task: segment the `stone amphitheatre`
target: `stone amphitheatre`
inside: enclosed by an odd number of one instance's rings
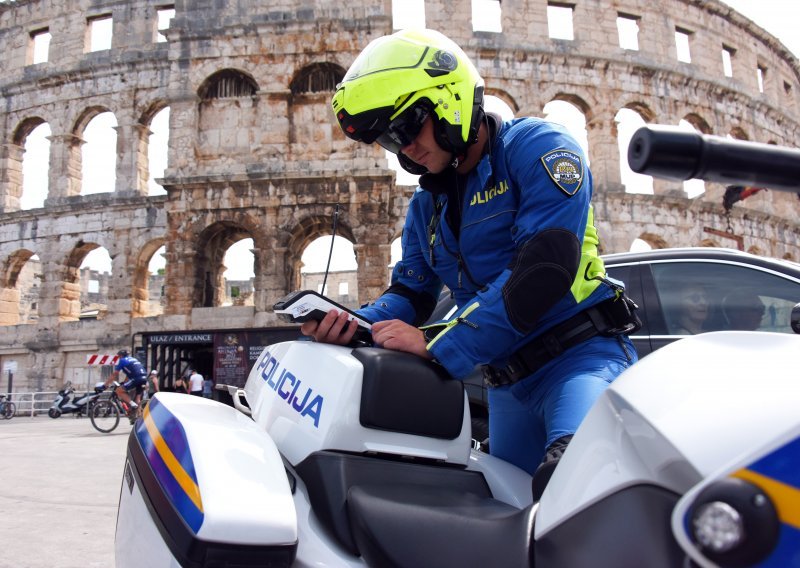
[[[335,86],[366,42],[394,30],[391,0],[179,1],[165,6],[142,0],[19,0],[0,3],[0,91],[4,103],[0,111],[0,358],[4,370],[0,391],[6,390],[6,371],[14,370],[14,391],[50,391],[67,380],[88,384],[87,356],[156,342],[157,334],[198,345],[206,343],[206,373],[217,368],[212,351],[220,346],[206,332],[267,330],[279,325],[270,307],[277,298],[300,286],[302,252],[318,237],[330,234],[334,206],[341,206],[337,234],[352,242],[358,265],[355,296],[364,301],[385,289],[392,242],[399,236],[411,186],[399,185],[382,149],[350,143],[336,128],[328,102]],[[594,0],[552,3],[552,7],[570,9],[573,39],[550,37],[547,0],[502,0],[498,32],[475,29],[469,0],[424,1],[424,24],[447,34],[463,46],[486,80],[486,93],[501,100],[517,115],[544,116],[544,106],[553,101],[569,102],[584,116],[594,182],[595,215],[605,253],[626,251],[637,237],[653,246],[723,246],[800,261],[800,201],[793,195],[767,190],[735,205],[728,217],[722,206],[723,185],[708,183],[700,196],[689,197],[681,183],[654,179],[651,193],[630,193],[623,182],[617,116],[625,108],[649,123],[678,125],[682,120],[704,133],[796,147],[800,144],[800,63],[778,40],[718,0]],[[98,193],[82,190],[82,153],[87,125],[102,113],[112,113],[116,122],[115,182]],[[252,238],[255,274],[251,302],[225,306],[224,255],[230,245]],[[45,123],[49,128],[47,196],[38,207],[24,208],[26,138]],[[88,254],[99,247],[109,251],[112,270],[103,282],[104,308],[94,317],[80,317],[86,302],[80,267]],[[151,196],[148,147],[153,117],[169,108],[167,166],[158,182],[166,191]],[[187,361],[187,351],[150,351],[147,359],[165,373],[166,387]],[[153,312],[150,260],[165,247],[162,308]],[[97,21],[110,24],[111,40],[106,49],[92,49],[90,29]],[[619,21],[636,24],[637,46],[620,47]],[[45,60],[35,58],[35,42],[47,33],[49,47]],[[691,58],[680,57],[676,36],[686,40]],[[168,10],[169,26],[160,26],[158,16]]]

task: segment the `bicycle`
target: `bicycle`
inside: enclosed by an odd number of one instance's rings
[[[16,412],[16,405],[11,401],[6,399],[6,395],[0,395],[0,415],[2,418],[7,420],[12,418]]]
[[[139,405],[134,416],[130,415],[130,409],[129,405],[120,399],[116,392],[116,388],[117,384],[115,383],[110,392],[109,397],[95,402],[88,411],[91,422],[94,428],[103,433],[111,433],[119,424],[121,415],[127,415],[132,425],[141,414],[143,405]]]

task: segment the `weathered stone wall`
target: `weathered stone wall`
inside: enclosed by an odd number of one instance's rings
[[[274,325],[271,302],[300,284],[300,255],[312,239],[329,233],[334,207],[340,204],[339,234],[353,241],[358,263],[358,297],[366,300],[385,288],[391,241],[398,236],[411,188],[396,186],[381,149],[350,143],[336,128],[328,106],[332,87],[368,40],[392,32],[391,1],[246,1],[178,0],[166,43],[155,42],[157,6],[143,0],[21,0],[0,6],[0,90],[4,104],[0,112],[0,321],[0,361],[17,360],[16,389],[52,388],[87,371],[82,366],[85,353],[129,345],[133,333]],[[622,107],[637,110],[648,122],[676,124],[683,118],[705,132],[793,146],[800,144],[800,65],[778,41],[719,1],[675,0],[655,4],[638,0],[585,0],[574,6],[575,41],[549,39],[545,0],[503,0],[502,34],[472,31],[469,0],[426,2],[426,23],[460,41],[486,79],[487,92],[505,100],[517,114],[541,115],[545,104],[553,100],[571,101],[585,113],[595,187],[595,209],[605,252],[626,251],[634,237],[667,246],[733,245],[721,232],[730,227],[747,248],[772,256],[800,259],[799,202],[794,196],[765,191],[736,206],[730,220],[723,216],[720,185],[708,184],[705,195],[689,200],[678,183],[655,181],[655,195],[627,195],[621,185],[615,116]],[[103,194],[81,196],[81,150],[84,128],[95,115],[111,110],[117,119],[116,186]],[[42,209],[20,211],[25,136],[43,122],[50,126],[49,194]],[[77,270],[87,253],[101,245],[113,260],[105,317],[95,321],[78,321],[80,291]],[[225,294],[222,278],[224,250],[242,237],[254,239],[255,287],[252,305],[220,307]],[[165,107],[170,109],[169,165],[163,180],[167,196],[147,196],[147,149],[150,120]],[[19,325],[18,274],[34,253],[40,257],[42,277],[37,320]],[[160,246],[167,245],[164,314],[150,317],[147,263]],[[87,18],[106,14],[113,15],[113,42],[110,50],[85,53]],[[639,16],[639,51],[626,51],[618,47],[617,12]],[[30,66],[30,33],[47,27],[52,35],[48,62]],[[691,30],[692,64],[677,62],[674,28]],[[722,44],[735,49],[732,79],[722,76]],[[758,92],[756,66],[767,69],[764,93]]]

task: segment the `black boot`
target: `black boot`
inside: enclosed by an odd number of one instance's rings
[[[546,453],[542,461],[534,473],[532,481],[532,490],[534,502],[539,501],[554,471],[573,435],[567,435],[557,439],[547,448]]]

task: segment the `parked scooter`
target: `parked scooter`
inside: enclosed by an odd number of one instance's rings
[[[59,417],[63,414],[75,414],[76,417],[87,414],[91,406],[97,399],[102,391],[101,386],[96,386],[93,392],[87,392],[77,398],[71,381],[67,381],[62,389],[58,391],[58,395],[48,411],[48,416],[54,419]]]

